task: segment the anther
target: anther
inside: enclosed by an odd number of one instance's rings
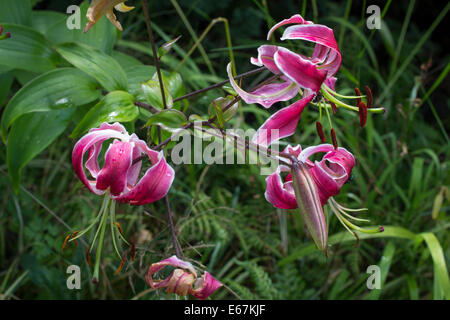
[[[336,114],[338,110],[336,104],[335,104],[332,102],[330,102],[331,107],[333,111],[333,114]]]
[[[69,238],[70,240],[71,234],[69,234],[69,236],[68,234],[64,240],[62,247],[62,251],[64,251],[67,245]]]
[[[86,260],[89,266],[92,267],[92,263],[90,253],[90,246],[88,246],[85,254],[86,258]]]
[[[318,121],[316,121],[316,129],[318,134],[320,138],[323,143],[326,141],[325,136],[323,131],[323,127],[321,123]]]
[[[365,89],[367,100],[367,108],[371,108],[373,105],[373,99],[372,92],[369,86],[368,87],[366,84]]]
[[[126,251],[125,251],[122,256],[122,259],[119,266],[115,272],[114,275],[116,275],[120,273],[123,268],[126,258]]]
[[[335,131],[332,127],[331,132],[332,142],[335,149],[336,150],[338,149],[338,145]]]
[[[119,222],[115,222],[115,223],[118,228],[119,232],[123,235],[123,230]]]
[[[365,102],[359,102],[357,106],[359,110],[360,120],[360,125],[362,129],[365,125],[367,120],[367,106],[363,103]]]
[[[133,262],[135,261],[135,257],[136,251],[135,243],[130,241],[131,243],[131,258]]]
[[[361,92],[360,92],[359,88],[355,88],[355,92],[356,96],[361,96]],[[357,105],[361,102],[361,98],[357,98],[356,101],[356,105]]]

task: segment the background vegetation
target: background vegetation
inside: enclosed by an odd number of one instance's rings
[[[170,194],[179,239],[186,257],[200,263],[226,286],[215,293],[211,298],[315,299],[450,299],[450,287],[447,268],[450,255],[449,212],[449,81],[449,37],[443,23],[447,18],[449,4],[445,1],[376,1],[382,10],[382,30],[368,30],[365,25],[367,1],[302,1],[173,0],[169,1],[150,1],[150,9],[158,44],[182,35],[174,50],[163,59],[163,68],[170,71],[178,67],[186,93],[226,79],[225,67],[229,59],[223,21],[217,21],[196,50],[179,66],[196,40],[216,17],[225,17],[228,21],[238,73],[253,69],[249,62],[259,45],[264,44],[266,32],[276,22],[299,12],[309,20],[332,27],[343,55],[337,88],[344,95],[356,86],[371,85],[377,104],[386,108],[386,114],[370,116],[366,127],[360,130],[358,116],[341,111],[334,118],[340,144],[353,151],[358,162],[353,172],[354,179],[343,188],[336,200],[347,206],[369,208],[364,217],[387,228],[384,233],[368,237],[363,235],[358,245],[333,216],[329,216],[330,252],[328,258],[318,251],[305,233],[298,213],[274,209],[264,198],[265,180],[255,165],[176,165],[176,178]],[[70,228],[77,230],[86,225],[99,209],[102,199],[88,192],[75,176],[71,163],[71,152],[76,140],[69,136],[84,115],[98,100],[78,108],[58,137],[23,168],[18,195],[14,192],[8,173],[5,143],[0,145],[0,297],[8,299],[174,299],[173,295],[148,290],[143,277],[149,265],[174,254],[163,201],[143,207],[119,206],[119,220],[127,237],[137,242],[137,260],[127,265],[117,277],[113,275],[119,263],[108,241],[103,261],[101,282],[98,287],[90,283],[91,270],[85,261],[85,246],[71,246],[62,253],[61,245]],[[127,1],[137,8],[130,13],[117,15],[125,29],[120,36],[106,20],[98,24],[102,31],[82,40],[64,35],[65,9],[75,2],[58,0],[32,1],[33,12],[8,12],[8,0],[0,0],[0,25],[19,24],[33,28],[43,34],[39,41],[56,45],[70,40],[99,45],[125,68],[153,64],[140,1]],[[47,70],[28,60],[17,66],[11,65],[0,41],[0,104],[3,109],[19,89]],[[319,112],[311,107],[303,115],[296,134],[288,139],[291,144],[311,145],[319,143],[314,124]],[[255,105],[242,107],[240,113],[226,125],[257,128],[270,113]],[[225,93],[215,89],[182,105],[189,113],[206,114],[211,100]],[[82,290],[69,291],[66,287],[66,267],[72,264],[82,265]],[[367,266],[378,264],[382,271],[382,289],[370,291],[366,288]],[[50,61],[57,61],[49,69],[68,65],[55,50],[48,52]],[[267,73],[244,80],[244,86],[250,87],[265,78]],[[144,121],[138,120],[135,125],[137,135],[145,137]],[[294,48],[299,48],[297,43],[288,43]]]

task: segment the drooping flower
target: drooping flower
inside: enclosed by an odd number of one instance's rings
[[[295,40],[299,39],[316,43],[312,56],[308,57],[279,46],[269,45],[263,45],[258,48],[258,58],[251,58],[251,63],[258,66],[264,66],[275,74],[279,74],[282,81],[281,83],[271,83],[249,93],[240,88],[232,77],[230,64],[227,69],[231,85],[246,103],[257,103],[267,108],[278,102],[293,99],[303,88],[302,99],[280,110],[273,115],[263,124],[259,130],[280,129],[278,138],[282,138],[293,134],[304,108],[316,95],[325,81],[333,87],[336,80],[333,76],[339,68],[341,63],[341,55],[334,37],[333,30],[323,25],[314,24],[305,20],[298,14],[277,24],[270,29],[267,39],[269,40],[273,32],[280,27],[287,24],[296,24],[285,30],[281,40]],[[273,140],[257,134],[252,142],[268,146]]]
[[[118,11],[122,12],[126,12],[130,11],[135,8],[125,5],[125,1],[121,0],[93,0],[88,8],[86,16],[89,20],[85,27],[84,31],[85,33],[104,15],[114,24],[116,28],[122,31],[123,29],[120,23],[116,18],[112,8],[114,8]]]
[[[304,40],[315,44],[311,57],[294,52],[281,46],[269,45],[263,45],[258,48],[258,56],[250,58],[251,63],[257,66],[264,66],[273,73],[280,76],[281,82],[267,84],[251,92],[247,92],[240,87],[233,78],[230,63],[227,67],[227,71],[230,82],[237,94],[248,104],[257,103],[267,108],[278,102],[290,100],[300,93],[301,99],[278,111],[274,114],[259,128],[257,134],[253,137],[253,142],[264,146],[270,145],[273,141],[289,136],[293,134],[305,106],[311,102],[326,108],[341,107],[358,112],[359,108],[355,106],[349,106],[335,97],[355,99],[355,96],[345,96],[337,94],[334,89],[337,78],[335,76],[341,64],[342,58],[332,29],[326,26],[307,21],[298,14],[282,21],[273,26],[268,33],[267,39],[270,39],[275,30],[288,24],[280,40]],[[384,108],[373,108],[369,112],[383,112]],[[280,131],[278,135],[271,135],[269,131],[275,129]]]
[[[166,293],[175,293],[182,296],[189,294],[201,300],[207,299],[212,293],[223,285],[213,277],[207,271],[199,278],[195,269],[191,263],[182,260],[174,256],[153,264],[149,268],[145,276],[146,281],[150,287],[155,289],[166,288]],[[163,280],[154,280],[153,275],[167,266],[171,266],[175,268],[169,276]]]
[[[109,190],[111,198],[119,202],[126,202],[132,205],[144,205],[158,200],[166,195],[174,179],[174,170],[167,164],[162,151],[158,152],[149,148],[144,141],[140,140],[135,134],[129,135],[125,128],[119,123],[109,124],[105,122],[98,128],[92,129],[78,141],[73,150],[72,161],[76,175],[91,192],[101,195]],[[142,161],[134,162],[142,155],[147,155],[152,165],[145,173],[138,182]],[[100,169],[98,161],[98,157],[102,149],[102,144],[109,139],[116,139],[109,145],[105,155],[105,165]],[[93,179],[88,179],[85,172],[84,167],[88,170]],[[88,156],[84,166],[83,156],[87,151]]]
[[[300,145],[295,147],[287,146],[283,153],[292,155],[298,161],[292,163],[292,169],[285,165],[280,165],[275,172],[266,179],[267,186],[265,194],[266,199],[275,207],[285,209],[299,209],[303,219],[319,250],[325,250],[327,243],[327,228],[323,211],[323,206],[328,203],[340,222],[353,234],[350,229],[368,233],[380,232],[382,228],[370,229],[363,229],[349,222],[347,218],[360,221],[368,221],[353,217],[347,212],[366,210],[364,209],[348,209],[338,204],[332,197],[339,193],[343,185],[348,179],[355,164],[355,160],[352,154],[344,148],[340,147],[336,149],[332,144],[323,144],[302,150]],[[308,158],[317,153],[325,153],[321,160],[313,162]],[[283,181],[281,172],[290,172]]]

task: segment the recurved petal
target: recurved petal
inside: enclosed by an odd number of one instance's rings
[[[298,92],[299,88],[294,82],[290,82],[274,83],[268,84],[250,93],[245,91],[237,85],[231,73],[231,62],[227,67],[227,71],[231,85],[239,96],[248,104],[257,103],[267,108],[271,106],[275,103],[281,101],[286,101],[294,97]]]
[[[194,277],[198,277],[192,264],[180,259],[174,255],[166,259],[156,263],[153,263],[149,268],[146,274],[145,278],[150,287],[155,288],[163,287],[165,285],[171,280],[169,279],[173,274],[166,278],[164,283],[160,280],[153,279],[153,275],[159,271],[163,268],[167,266],[171,266],[177,268],[181,268],[188,271],[194,275]],[[163,283],[163,285],[160,284]]]
[[[305,58],[287,49],[280,47],[274,56],[275,62],[277,66],[282,72],[283,74],[303,88],[309,89],[314,92],[317,93],[327,76],[327,71],[318,69],[316,64]]]
[[[329,77],[335,74],[339,68],[341,63],[341,55],[334,36],[333,30],[327,26],[314,24],[304,24],[302,25],[298,25],[287,27],[280,40],[291,40],[300,39],[316,43],[316,47],[313,56],[319,59],[324,59],[327,53],[326,49],[321,47],[317,47],[317,44],[331,49],[326,59],[320,68],[327,71]]]
[[[266,120],[264,124],[259,128],[252,139],[252,142],[263,146],[267,146],[276,141],[291,135],[295,132],[298,122],[305,107],[312,99],[315,95],[310,95],[278,111]]]
[[[214,292],[220,287],[222,286],[222,283],[217,280],[209,273],[205,271],[205,272],[201,278],[197,279],[194,285],[194,288],[189,290],[189,293],[193,296],[197,298],[202,300],[206,299]]]
[[[105,192],[96,188],[96,181],[89,180],[86,175],[83,166],[83,157],[85,153],[89,151],[89,158],[88,160],[90,164],[89,168],[90,172],[95,174],[94,179],[98,170],[98,166],[97,157],[103,141],[113,138],[122,140],[126,140],[129,138],[128,134],[118,131],[116,124],[110,125],[104,123],[101,127],[92,130],[78,141],[74,147],[72,155],[72,162],[75,173],[82,182],[92,192],[100,195]]]
[[[306,21],[300,14],[295,14],[297,15],[294,15],[288,19],[285,19],[273,26],[269,31],[267,36],[267,40],[270,40],[270,38],[273,32],[280,27],[284,25],[291,24],[310,24],[314,23],[310,21]]]
[[[271,203],[274,207],[282,209],[292,209],[297,208],[297,204],[294,192],[293,191],[292,186],[286,188],[282,181],[279,168],[278,167],[277,171],[270,175],[266,179],[266,186],[265,197],[267,201]]]
[[[132,163],[132,157],[134,144],[129,142],[123,142],[115,140],[109,147],[105,155],[105,164],[98,174],[96,186],[98,190],[106,190],[110,188],[111,195],[117,196],[126,190],[127,182],[127,175]]]
[[[258,57],[256,58],[251,57],[251,63],[258,66],[263,66],[263,65],[275,74],[281,73],[280,72],[274,61],[274,56],[279,47],[278,46],[270,45],[263,45],[259,47],[258,48]]]
[[[158,152],[151,149],[141,140],[135,139],[131,140],[144,151],[152,162],[153,166],[146,171],[144,175],[135,186],[128,191],[117,197],[113,197],[116,201],[123,202],[127,202],[133,205],[142,205],[154,202],[165,196],[171,187],[175,174],[173,168],[168,165],[164,157],[163,151]]]

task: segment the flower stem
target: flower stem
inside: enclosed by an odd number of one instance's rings
[[[94,269],[94,274],[92,280],[93,283],[98,283],[100,266],[100,263],[102,251],[104,240],[105,232],[107,223],[108,211],[108,206],[105,207],[103,215],[100,228],[100,234],[99,243],[96,252],[96,257]],[[106,198],[109,195],[105,195]]]

